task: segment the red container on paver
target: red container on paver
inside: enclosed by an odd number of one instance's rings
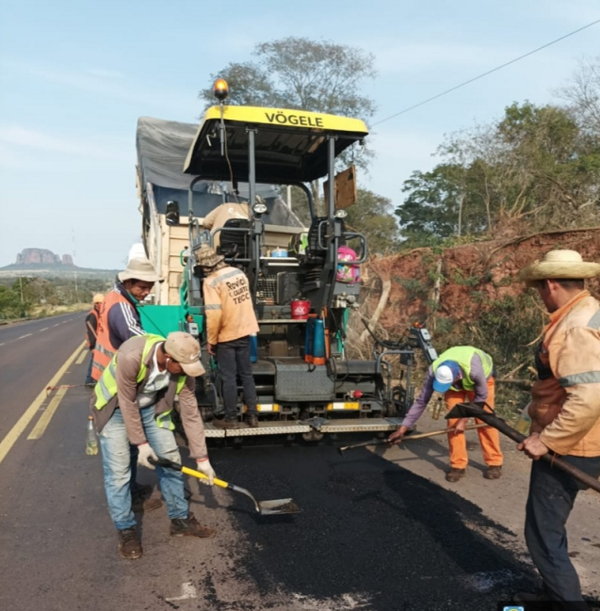
[[[291,315],[292,319],[297,320],[305,320],[308,318],[310,310],[310,301],[306,300],[295,300],[291,302]]]

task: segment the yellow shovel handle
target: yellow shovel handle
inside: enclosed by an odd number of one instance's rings
[[[203,479],[208,480],[208,477],[203,473],[199,471],[183,466],[181,468],[181,472],[190,475],[199,479]],[[214,477],[213,484],[226,489],[230,487],[229,483]]]

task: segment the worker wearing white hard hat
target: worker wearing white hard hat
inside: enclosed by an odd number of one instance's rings
[[[419,396],[409,410],[400,427],[388,438],[391,442],[400,440],[414,425],[425,409],[434,392],[443,393],[446,409],[450,410],[458,403],[475,401],[487,403],[490,407],[494,407],[495,390],[494,369],[492,357],[480,349],[470,346],[456,346],[442,353],[431,365]],[[450,419],[448,424],[455,429],[448,435],[450,454],[450,469],[446,476],[448,482],[457,482],[465,476],[468,460],[466,445],[465,430],[467,419]],[[501,450],[498,431],[490,426],[478,429],[483,456],[487,466],[484,476],[487,480],[501,478],[503,457]]]

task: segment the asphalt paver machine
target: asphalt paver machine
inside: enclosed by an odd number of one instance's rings
[[[369,131],[361,120],[298,110],[226,105],[223,82],[215,90],[221,102],[207,110],[199,127],[147,118],[138,120],[138,179],[145,250],[166,281],[156,289],[154,304],[141,307],[144,328],[161,334],[184,329],[197,336],[203,348],[201,355],[208,373],[198,383],[198,398],[206,423],[208,437],[232,437],[237,440],[258,435],[302,436],[305,440],[319,440],[326,434],[394,431],[413,396],[410,374],[417,347],[430,357],[434,353],[426,329],[414,328],[408,341],[380,344],[370,360],[349,359],[346,350],[346,330],[350,310],[358,307],[360,286],[358,270],[367,257],[367,241],[361,233],[347,230],[336,192],[336,158],[365,139]],[[205,242],[216,243],[226,262],[243,270],[248,277],[260,330],[253,342],[253,369],[259,402],[259,428],[219,429],[211,425],[211,418],[223,411],[218,366],[206,352],[201,272],[194,255]],[[203,217],[220,204],[248,202],[249,218],[233,218],[209,232],[202,227]],[[280,196],[292,184],[305,194],[311,221],[306,227]],[[317,213],[310,184],[325,178],[325,213]],[[402,388],[392,386],[392,359],[398,356],[406,374]],[[239,415],[245,411],[243,392],[239,389]]]

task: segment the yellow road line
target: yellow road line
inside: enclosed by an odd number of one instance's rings
[[[39,439],[45,431],[50,421],[57,409],[68,388],[60,386],[55,395],[50,402],[48,406],[44,411],[36,424],[27,438],[29,440]]]
[[[77,359],[75,363],[77,365],[81,365],[85,359],[89,351],[86,349],[84,349],[81,353]]]
[[[82,342],[52,378],[44,387],[40,393],[5,437],[0,444],[0,463],[2,462],[14,444],[34,417],[36,413],[47,398],[46,388],[49,386],[56,386],[68,368],[73,362],[86,342]]]

